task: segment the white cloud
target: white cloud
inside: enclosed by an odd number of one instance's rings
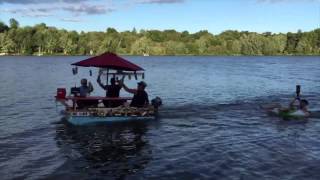
[[[101,15],[109,13],[115,11],[115,8],[112,7],[110,0],[53,0],[55,1],[49,0],[0,0],[0,9],[4,13],[17,14],[21,16],[38,17],[54,16],[58,17],[57,15],[62,12],[66,12],[63,15],[71,17],[71,16],[75,17],[83,15]],[[6,6],[6,4],[12,4],[6,9],[1,8]],[[50,5],[47,3],[51,3]]]
[[[75,14],[84,14],[91,15],[100,14],[104,14],[115,11],[115,9],[111,8],[107,8],[106,6],[96,5],[81,4],[79,5],[63,7],[63,10],[68,11]]]
[[[137,3],[146,4],[169,4],[178,3],[182,3],[186,0],[136,0]]]
[[[257,0],[258,2],[265,3],[291,3],[295,2],[295,3],[299,2],[297,3],[301,3],[305,2],[303,3],[310,2],[320,2],[320,0]]]
[[[47,4],[64,3],[72,3],[87,2],[91,0],[0,0],[0,4],[4,3],[11,4]]]
[[[62,18],[59,20],[63,21],[68,22],[83,22],[84,20],[76,18]]]
[[[32,17],[43,17],[52,16],[63,21],[74,22],[80,22],[73,18],[78,18],[84,15],[103,15],[114,12],[114,11],[124,9],[121,8],[122,2],[126,2],[126,8],[136,6],[140,4],[166,4],[183,3],[187,0],[129,0],[125,1],[107,0],[0,0],[0,11],[3,13],[7,13],[19,15],[25,17],[25,16]],[[11,9],[2,10],[4,9],[1,7],[6,7],[6,5],[11,5],[7,7]],[[65,16],[61,20],[61,12]]]
[[[19,14],[23,16],[32,17],[45,17],[52,16],[54,15],[50,12],[54,9],[50,8],[22,8],[18,8],[16,9],[2,9],[3,12],[11,13],[12,14]]]

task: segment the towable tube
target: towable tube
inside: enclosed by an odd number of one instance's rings
[[[308,117],[309,115],[309,114],[301,110],[294,110],[286,111],[282,111],[278,108],[276,108],[271,111],[271,112],[280,117],[286,119],[303,119]]]

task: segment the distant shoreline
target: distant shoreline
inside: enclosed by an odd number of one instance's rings
[[[206,30],[202,30],[192,33],[185,31],[180,32],[173,29],[165,30],[141,30],[138,32],[135,28],[131,31],[118,31],[113,28],[107,28],[106,31],[81,32],[71,31],[50,27],[43,23],[32,26],[20,27],[18,21],[11,19],[9,26],[3,23],[0,27],[0,55],[17,55],[50,56],[62,56],[97,55],[106,52],[113,52],[123,56],[198,56],[302,56],[320,56],[320,28],[305,32],[298,30],[297,32],[279,33],[266,32],[262,33],[245,31],[231,30],[227,30],[219,34],[212,34]]]

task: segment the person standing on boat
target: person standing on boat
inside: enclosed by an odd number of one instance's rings
[[[113,98],[118,98],[120,93],[120,91],[122,87],[120,84],[116,84],[116,82],[115,78],[111,78],[110,81],[110,85],[104,85],[101,81],[101,74],[103,73],[100,73],[97,79],[97,83],[98,83],[100,87],[106,91],[106,97]],[[118,100],[116,101],[108,100],[104,100],[103,102],[106,108],[107,107],[115,107],[119,106],[123,104],[123,102]]]
[[[131,89],[126,86],[123,82],[123,80],[121,80],[120,83],[124,89],[126,91],[130,93],[134,94],[133,98],[131,102],[130,106],[134,107],[138,107],[139,108],[144,107],[148,105],[149,105],[149,101],[147,91],[146,93],[145,89],[147,85],[144,81],[137,83],[137,89]]]

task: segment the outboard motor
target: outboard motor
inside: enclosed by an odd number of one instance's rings
[[[151,103],[154,107],[155,109],[156,107],[156,109],[162,105],[162,99],[159,97],[157,97],[153,99],[152,98]]]

